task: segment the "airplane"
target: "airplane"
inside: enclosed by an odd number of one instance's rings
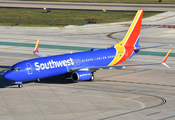
[[[18,85],[19,89],[23,87],[22,83],[26,81],[37,80],[44,78],[56,76],[64,75],[67,77],[71,77],[73,82],[75,82],[87,80],[91,81],[94,80],[94,72],[95,72],[100,69],[106,69],[117,68],[119,69],[124,68],[128,66],[134,66],[153,65],[162,64],[169,68],[171,68],[165,63],[169,55],[171,50],[169,50],[169,51],[165,57],[162,62],[158,63],[142,64],[137,64],[117,65],[131,58],[134,54],[138,53],[141,49],[153,48],[157,47],[166,46],[168,45],[164,45],[145,47],[141,47],[139,44],[140,32],[142,20],[143,10],[138,10],[128,31],[126,35],[122,41],[116,44],[109,48],[100,49],[96,48],[93,48],[89,51],[80,52],[63,54],[59,55],[49,56],[47,56],[39,52],[39,41],[38,39],[35,48],[33,52],[33,53],[40,58],[36,58],[23,61],[15,64],[8,69],[3,76],[6,79],[12,81],[12,83]]]

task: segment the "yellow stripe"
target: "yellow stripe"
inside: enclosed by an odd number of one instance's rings
[[[34,42],[38,40],[32,40],[30,41],[25,41],[24,43]]]
[[[38,38],[34,51],[36,50],[39,43],[40,38],[39,40]]]
[[[143,10],[139,10],[136,15],[127,33],[125,37],[120,43],[124,45],[126,41],[127,41],[130,34],[132,32],[135,25],[136,24],[139,17],[142,11]]]
[[[17,47],[10,47],[6,48],[2,48],[4,49],[8,49],[19,48]]]
[[[163,61],[166,59],[167,59],[167,58],[170,53],[172,49],[170,49],[168,53],[166,55]]]
[[[132,32],[134,27],[135,27],[136,22],[137,24],[138,17],[139,19],[141,12],[142,14],[142,10],[139,10],[136,15],[127,33],[124,39],[119,43],[115,45],[116,51],[117,52],[115,58],[113,60],[108,66],[114,65],[116,63],[124,56],[125,52],[124,44],[125,44],[128,39],[128,37],[129,37],[131,32]]]
[[[64,30],[66,29],[62,27],[60,29]]]
[[[11,28],[11,26],[7,27],[3,27],[6,28]]]
[[[115,58],[113,60],[108,66],[112,66],[113,65],[117,62],[123,57],[125,52],[125,48],[122,46],[118,47],[116,47],[116,53],[117,51]]]

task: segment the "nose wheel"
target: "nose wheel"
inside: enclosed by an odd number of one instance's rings
[[[24,86],[22,84],[18,84],[18,88],[22,88]]]
[[[89,80],[89,81],[93,81],[95,77],[94,76],[93,74],[90,79]]]

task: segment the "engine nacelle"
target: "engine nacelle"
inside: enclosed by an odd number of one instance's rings
[[[83,71],[77,71],[72,73],[71,77],[74,82],[86,80],[90,80],[92,76],[92,73],[90,71],[86,70],[81,70]]]

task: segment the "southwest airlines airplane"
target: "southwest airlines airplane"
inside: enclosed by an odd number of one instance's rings
[[[121,68],[123,68],[127,66],[132,66],[151,65],[162,64],[168,67],[170,67],[165,63],[171,50],[168,52],[164,59],[161,63],[139,64],[132,64],[119,66],[115,66],[129,59],[141,49],[152,48],[154,47],[167,46],[165,45],[146,47],[140,47],[139,42],[140,33],[143,11],[144,10],[139,10],[136,15],[126,35],[122,41],[113,46],[109,48],[101,49],[94,48],[89,51],[73,53],[59,55],[51,56],[47,56],[39,52],[39,39],[37,42],[34,50],[34,54],[38,56],[39,58],[32,59],[23,61],[16,64],[10,67],[4,75],[3,77],[9,80],[13,82],[11,83],[17,84],[19,88],[21,88],[23,82],[33,80],[37,80],[48,77],[63,75],[71,77],[74,82],[76,82],[86,80],[93,80],[94,78],[94,72],[100,69]]]

